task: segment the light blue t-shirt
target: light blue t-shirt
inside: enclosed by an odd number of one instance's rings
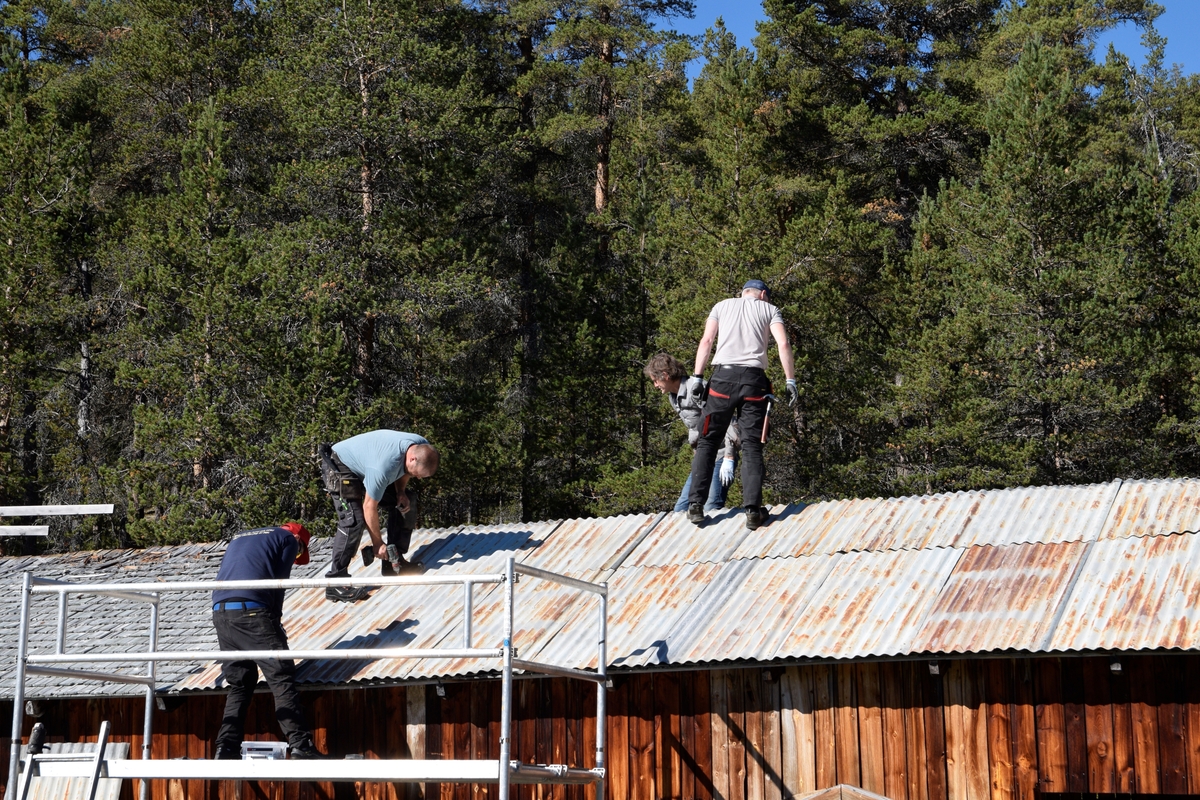
[[[362,478],[367,494],[376,501],[381,500],[387,487],[405,474],[405,457],[407,449],[414,444],[429,444],[426,439],[416,434],[387,430],[376,430],[357,435],[333,445],[332,449],[345,466]]]

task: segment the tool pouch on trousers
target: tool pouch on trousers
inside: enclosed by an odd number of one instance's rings
[[[327,443],[321,443],[318,447],[319,465],[322,482],[327,493],[337,496],[340,494],[340,481],[336,467],[333,462],[331,445]]]
[[[324,443],[319,445],[318,451],[320,458],[321,475],[326,490],[330,495],[347,500],[362,500],[365,496],[365,487],[361,479],[348,470],[338,464],[330,444]]]

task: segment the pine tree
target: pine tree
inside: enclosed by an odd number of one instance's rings
[[[88,393],[86,365],[87,311],[81,289],[81,266],[86,264],[89,211],[91,133],[76,82],[66,76],[48,9],[22,3],[8,3],[0,11],[0,301],[0,498],[20,504],[54,501],[62,489],[56,482],[53,445],[62,435],[71,440],[86,433],[86,418],[80,410]],[[68,499],[79,501],[79,486],[76,482]],[[62,536],[62,526],[55,525],[55,538]]]
[[[421,503],[432,520],[473,521],[511,503],[515,492],[509,415],[495,401],[511,356],[505,341],[511,313],[510,300],[493,270],[488,239],[500,213],[494,195],[508,110],[495,97],[505,80],[506,59],[495,43],[488,17],[463,5],[422,2],[350,2],[334,7],[319,3],[279,4],[275,46],[280,68],[270,78],[275,94],[282,98],[291,151],[276,175],[271,197],[278,205],[262,267],[292,287],[312,333],[312,358],[321,365],[294,388],[310,407],[303,437],[307,448],[382,426],[424,434],[447,455]]]
[[[1159,335],[1177,312],[1172,294],[1176,276],[1163,256],[1166,233],[1158,223],[1166,208],[1170,188],[1155,180],[1151,161],[1121,161],[1096,123],[1090,101],[1067,70],[1066,48],[1030,43],[986,117],[991,140],[979,180],[968,186],[953,181],[923,205],[906,279],[915,335],[894,353],[897,375],[893,413],[900,429],[890,446],[896,488],[917,491],[1044,483],[1078,483],[1159,472],[1167,465],[1153,432],[1161,414],[1152,379],[1163,357]]]
[[[687,0],[584,0],[580,2],[521,0],[500,5],[497,25],[512,54],[513,81],[508,96],[517,116],[505,152],[509,179],[502,199],[503,217],[493,240],[499,268],[515,305],[514,364],[504,401],[518,424],[515,471],[520,480],[519,512],[524,520],[579,513],[596,490],[592,484],[609,463],[628,457],[630,436],[640,438],[640,418],[626,409],[624,398],[640,397],[640,361],[644,353],[642,281],[638,258],[612,242],[621,235],[624,181],[625,122],[634,107],[647,74],[663,75],[657,63],[663,48],[679,38],[653,30],[653,16],[692,13]]]

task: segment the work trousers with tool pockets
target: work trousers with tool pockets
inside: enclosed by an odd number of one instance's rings
[[[296,666],[294,660],[224,661],[222,671],[228,690],[223,718],[217,734],[216,745],[231,752],[239,752],[250,703],[258,681],[258,669],[262,670],[263,676],[274,696],[276,716],[282,732],[292,747],[313,746],[295,683]],[[286,634],[277,615],[268,608],[216,610],[212,612],[220,651],[255,650],[289,650]]]
[[[767,396],[772,393],[771,384],[762,368],[744,366],[717,366],[709,383],[707,397],[702,414],[700,434],[692,464],[690,503],[703,505],[708,497],[716,455],[721,448],[729,425],[736,413],[741,437],[741,476],[744,507],[761,506],[764,475],[762,433],[767,414]]]
[[[349,565],[358,551],[366,523],[362,498],[350,499],[335,495],[332,499],[336,510],[338,523],[332,550],[332,565],[325,577],[346,577]],[[407,554],[416,520],[416,494],[406,488],[405,492],[409,502],[409,512],[403,513],[396,506],[395,485],[390,485],[379,504],[386,509],[386,523],[384,529],[384,543],[396,545],[401,555]]]

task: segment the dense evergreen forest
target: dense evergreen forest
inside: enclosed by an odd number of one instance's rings
[[[1157,5],[1141,0],[771,0],[752,51],[716,24],[701,41],[671,32],[672,20],[694,13],[685,0],[8,0],[0,3],[0,290],[0,503],[115,502],[112,519],[56,520],[46,547],[54,550],[199,541],[290,518],[329,534],[334,515],[318,484],[316,445],[381,426],[423,433],[443,451],[440,474],[420,485],[425,526],[669,509],[690,465],[684,428],[640,371],[648,356],[665,349],[690,365],[709,308],[753,276],[769,282],[795,346],[801,403],[775,411],[767,458],[769,502],[1200,474],[1200,84],[1164,64]],[[1140,69],[1094,42],[1120,23],[1139,25],[1150,54]],[[696,58],[704,67],[690,88],[683,69]]]

